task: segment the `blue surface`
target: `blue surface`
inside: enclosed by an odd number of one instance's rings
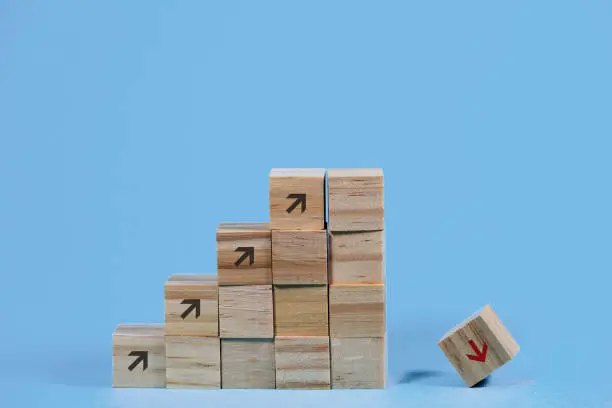
[[[612,135],[612,3],[604,1],[427,2],[293,2],[281,1],[165,2],[0,1],[0,272],[2,276],[0,349],[0,407],[126,407],[278,406],[477,407],[599,407],[612,403],[610,382],[612,198],[610,191]],[[256,221],[268,219],[267,175],[270,167],[384,167],[386,178],[389,386],[385,391],[334,391],[330,392],[111,390],[111,332],[119,322],[155,322],[163,320],[163,283],[171,273],[215,273],[215,229],[218,221]],[[435,342],[450,328],[486,303],[491,303],[522,347],[517,357],[493,375],[487,388],[465,389]]]

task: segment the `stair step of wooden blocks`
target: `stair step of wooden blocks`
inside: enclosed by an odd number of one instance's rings
[[[275,336],[328,336],[328,289],[327,285],[321,285],[319,286],[274,286],[274,292],[275,314]]]
[[[269,389],[275,388],[276,383],[275,374],[274,339],[221,339],[222,366],[222,388],[237,388],[244,389],[248,388]]]
[[[113,344],[113,387],[166,387],[166,362],[163,324],[123,324],[118,326],[112,336]]]
[[[329,254],[330,259],[329,270],[330,275],[329,280],[330,284],[384,283],[384,231],[361,231],[357,232],[332,232],[329,239],[330,243]]]
[[[292,336],[277,336],[275,339],[276,385],[278,389],[330,389],[330,360],[329,337],[325,336],[298,337]]]
[[[273,230],[272,235],[272,250],[273,280],[275,285],[294,285],[327,284],[327,234],[325,230]]]
[[[249,285],[245,286],[219,286],[219,321],[221,338],[246,338],[274,338],[274,306],[272,285]]]
[[[334,284],[329,287],[329,314],[330,334],[332,338],[383,337],[385,332],[385,290],[383,284]]]
[[[216,232],[217,254],[217,266],[219,278],[219,285],[267,285],[272,284],[271,243],[271,236],[270,223],[221,223]]]
[[[386,344],[384,336],[376,338],[331,338],[331,382],[332,388],[339,389],[376,389],[385,387],[386,379],[386,363],[385,352]]]
[[[166,344],[166,375],[168,388],[220,388],[221,384],[220,338],[216,337],[166,336],[165,340]]]

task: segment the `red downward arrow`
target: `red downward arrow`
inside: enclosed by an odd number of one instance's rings
[[[467,357],[471,360],[476,361],[483,363],[485,362],[488,349],[487,343],[483,343],[483,347],[481,352],[478,348],[473,340],[470,340],[469,343],[471,347],[475,354],[476,355],[469,355],[468,353]]]

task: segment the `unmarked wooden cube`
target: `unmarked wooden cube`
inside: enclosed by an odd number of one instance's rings
[[[217,252],[217,263],[219,279],[219,285],[261,285],[272,284],[271,255],[271,232],[269,223],[221,223],[216,232]]]
[[[274,338],[274,333],[273,294],[271,285],[252,285],[248,286],[223,286],[219,288],[219,305],[220,337],[225,338]]]
[[[518,353],[519,347],[491,307],[488,305],[479,311],[447,333],[438,343],[440,347],[462,378],[467,386],[471,387],[486,378],[489,374],[509,361]]]
[[[328,194],[329,216],[329,231],[363,231],[384,230],[383,169],[372,169],[358,168],[356,169],[328,169]]]
[[[272,229],[287,229],[296,230],[300,229],[313,230],[325,230],[325,169],[317,168],[310,168],[302,169],[296,168],[294,169],[272,169],[270,175],[270,220]]]
[[[319,286],[275,286],[274,290],[275,314],[275,332],[276,336],[328,336],[328,290],[326,285]]]
[[[330,234],[330,284],[375,283],[384,283],[383,242],[383,231],[366,231],[362,232],[334,232]]]
[[[199,337],[177,336],[166,336],[166,366],[167,388],[220,388],[221,382],[220,341],[218,337]]]
[[[235,388],[246,389],[250,388],[263,389],[275,389],[275,370],[274,347],[274,340],[270,339],[222,339],[221,345],[222,353],[222,388]]]
[[[330,389],[330,360],[329,337],[325,336],[317,337],[294,337],[283,336],[275,338],[276,380],[277,389]]]
[[[272,249],[273,279],[275,285],[327,284],[327,234],[325,230],[310,231],[306,230],[273,230],[272,235]]]
[[[332,388],[337,389],[377,389],[385,387],[386,377],[385,338],[331,338],[331,376]]]
[[[364,284],[342,285],[330,285],[330,337],[347,338],[372,337],[383,337],[385,332],[385,297],[384,284]]]
[[[166,386],[164,328],[163,324],[124,324],[118,326],[113,334],[113,387],[157,387],[162,388]]]
[[[184,275],[172,275],[165,284],[165,325],[166,335],[205,336],[218,337],[218,288],[216,275],[196,274],[186,274]]]

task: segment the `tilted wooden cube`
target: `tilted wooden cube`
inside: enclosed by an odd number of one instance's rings
[[[329,278],[330,284],[377,283],[384,283],[384,254],[383,231],[362,231],[358,232],[332,232],[330,235],[330,246],[329,251],[330,257]]]
[[[220,338],[274,338],[274,310],[272,285],[250,285],[248,286],[221,286],[219,289],[219,312],[220,334]]]
[[[217,252],[217,266],[219,278],[219,285],[267,285],[272,284],[271,253],[271,232],[269,223],[221,223],[216,232]]]
[[[296,285],[319,284],[327,284],[327,234],[325,230],[273,230],[272,235],[272,250],[273,280],[275,285]]]
[[[166,335],[205,336],[218,337],[218,287],[216,275],[196,274],[185,274],[181,275],[172,275],[165,284],[165,325]]]
[[[113,334],[113,387],[153,387],[162,388],[166,386],[166,370],[164,332],[164,324],[124,324],[118,326]]]
[[[222,339],[222,384],[223,388],[235,388],[246,389],[250,388],[265,389],[274,389],[276,384],[275,377],[274,340],[270,339]]]
[[[166,344],[166,375],[168,388],[220,388],[221,384],[220,339],[215,337],[166,336],[165,340]]]
[[[270,175],[269,190],[270,202],[270,220],[272,229],[286,229],[297,230],[301,229],[312,230],[325,230],[325,169],[317,168],[309,168],[303,169],[295,168],[293,169],[272,169]]]
[[[282,389],[330,389],[330,359],[329,336],[311,337],[280,336],[275,338],[276,382],[277,388]]]
[[[376,389],[385,387],[386,379],[386,367],[385,338],[331,338],[331,376],[332,388],[337,389]]]
[[[385,331],[385,292],[383,284],[357,284],[347,285],[335,284],[330,286],[330,319],[330,335],[334,338],[384,337]]]
[[[359,168],[355,169],[330,169],[327,174],[328,184],[329,230],[334,231],[371,231],[384,229],[384,220],[383,173],[382,169],[372,169]]]
[[[480,382],[495,370],[511,360],[519,352],[519,347],[490,305],[488,305],[451,330],[439,341],[438,345],[463,379],[467,386],[471,387]]]
[[[274,291],[275,313],[275,332],[276,336],[328,336],[328,290],[326,285],[319,286],[275,286]]]

